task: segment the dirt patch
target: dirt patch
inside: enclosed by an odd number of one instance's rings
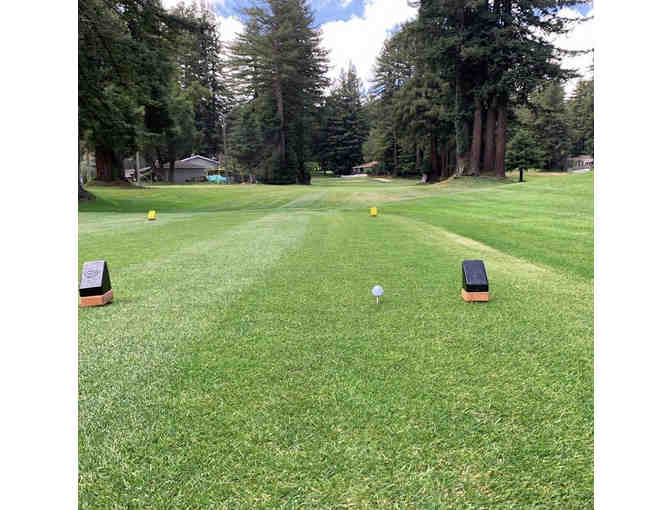
[[[379,178],[374,178],[373,180],[379,181],[382,182],[392,182],[392,180],[391,179]]]

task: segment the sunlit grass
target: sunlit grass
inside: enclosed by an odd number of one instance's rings
[[[329,178],[310,187],[231,186],[212,189],[165,186],[160,190],[94,189],[101,199],[80,213],[79,260],[107,259],[116,300],[106,307],[79,309],[79,492],[81,508],[592,508],[593,385],[592,175],[565,176],[530,176],[528,184],[465,179],[424,188],[411,182],[341,184]],[[483,258],[491,281],[492,299],[489,303],[464,303],[459,296],[461,259]],[[369,291],[378,283],[386,290],[379,306]],[[150,207],[158,210],[158,221],[148,223],[145,214]],[[378,218],[368,217],[368,205],[380,206]]]

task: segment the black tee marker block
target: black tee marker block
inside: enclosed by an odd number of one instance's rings
[[[108,268],[105,260],[85,262],[83,265],[79,292],[80,294],[80,304],[83,306],[98,306],[103,305],[112,300],[112,291]]]
[[[465,301],[489,301],[489,284],[484,264],[482,260],[466,260],[462,262],[462,296]]]

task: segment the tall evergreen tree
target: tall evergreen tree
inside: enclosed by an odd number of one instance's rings
[[[230,47],[232,56],[229,64],[239,87],[239,93],[245,94],[248,100],[267,105],[270,99],[276,112],[273,122],[264,129],[264,142],[272,148],[271,154],[262,161],[261,166],[266,182],[281,184],[295,183],[310,184],[310,176],[305,167],[306,146],[310,116],[314,114],[315,106],[319,103],[323,88],[326,84],[326,52],[320,48],[320,33],[314,26],[314,17],[307,0],[267,0],[263,6],[244,10],[247,17],[245,30]]]
[[[419,56],[422,40],[418,35],[419,27],[417,22],[410,22],[402,26],[398,32],[386,41],[376,63],[374,88],[375,100],[370,111],[374,112],[375,125],[370,134],[371,143],[386,143],[377,151],[383,154],[384,166],[398,175],[408,172],[413,173],[424,171],[423,153],[428,152],[431,163],[427,175],[438,178],[441,172],[441,159],[439,155],[439,141],[445,137],[448,130],[444,97],[450,90],[445,80],[428,68]],[[403,163],[413,161],[411,169]]]
[[[513,131],[513,135],[508,143],[506,155],[506,166],[508,170],[542,168],[545,163],[546,157],[546,153],[539,145],[534,132],[528,126],[521,126]]]
[[[593,155],[594,151],[594,80],[592,79],[579,81],[576,88],[568,102],[567,107],[567,115],[571,144],[571,150],[572,156],[576,156],[585,154],[589,155]]]
[[[365,123],[362,104],[362,95],[363,85],[356,73],[355,67],[351,64],[347,71],[342,70],[337,86],[331,96],[327,98],[325,106],[327,113],[324,142],[322,149],[322,159],[326,162],[327,166],[337,174],[350,173],[353,166],[363,162],[362,146],[366,138],[367,127]]]
[[[564,89],[560,83],[550,82],[534,93],[531,99],[532,125],[538,146],[545,155],[542,168],[550,170],[560,170],[565,167],[567,158],[570,154],[571,144],[567,122],[564,98]]]
[[[194,1],[190,5],[178,4],[172,12],[191,22],[196,29],[181,34],[178,57],[179,79],[182,89],[191,89],[190,95],[193,101],[194,120],[200,143],[193,150],[215,159],[223,150],[223,129],[225,116],[233,106],[233,98],[228,86],[224,71],[223,48],[215,14],[208,8]]]
[[[139,84],[134,73],[134,61],[127,58],[134,48],[134,42],[125,19],[117,9],[112,8],[101,0],[80,1],[78,5],[78,33],[79,37],[78,52],[78,114],[80,138],[85,138],[95,151],[97,172],[97,179],[111,181],[119,178],[120,161],[122,153],[136,147],[136,128],[141,122],[142,115]]]

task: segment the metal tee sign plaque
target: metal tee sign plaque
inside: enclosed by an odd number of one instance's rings
[[[473,302],[474,301],[489,301],[489,284],[484,264],[482,260],[466,260],[462,262],[462,296],[465,301]]]
[[[107,263],[103,260],[91,261],[83,263],[82,273],[79,291],[80,297],[80,306],[100,306],[112,301],[113,297]]]

